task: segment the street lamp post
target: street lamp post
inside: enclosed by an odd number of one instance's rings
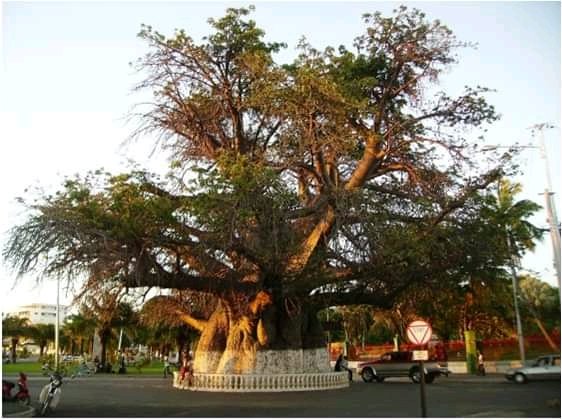
[[[553,128],[553,126],[546,123],[542,123],[531,127],[532,131],[537,130],[539,133],[541,156],[544,159],[547,179],[547,185],[544,193],[546,204],[547,216],[553,249],[554,257],[554,265],[556,272],[558,287],[560,290],[561,280],[561,245],[560,232],[558,229],[558,222],[555,204],[553,197],[549,167],[543,131],[546,128]]]
[[[60,311],[59,302],[60,278],[58,277],[57,277],[57,288],[56,309],[55,332],[55,370],[58,371],[59,369],[59,315]]]
[[[518,338],[519,350],[521,362],[524,367],[525,363],[525,356],[524,339],[520,314],[518,300],[518,281],[515,267],[516,265],[516,258],[512,256],[510,266],[512,278],[512,285],[514,302],[514,306],[516,321],[516,327]],[[511,234],[509,234],[508,239],[508,247],[511,253],[513,253],[513,245],[512,243]]]

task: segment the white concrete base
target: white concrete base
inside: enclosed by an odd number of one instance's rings
[[[236,370],[236,357],[244,357],[244,355],[232,354],[216,352],[204,352],[198,351],[194,361],[194,371],[198,373],[213,374],[211,373],[230,374],[242,374],[261,375],[265,374],[269,375],[288,374],[296,372],[303,373],[321,373],[330,371],[329,357],[325,347],[315,349],[281,350],[260,350],[255,353],[253,366],[246,366],[245,370],[242,372]],[[218,371],[216,369],[217,365],[220,367]]]
[[[220,392],[280,392],[313,391],[344,388],[349,387],[349,380],[346,372],[308,373],[257,375],[209,374],[194,374],[190,381],[187,378],[180,382],[179,372],[174,372],[173,387],[193,391]]]
[[[488,373],[504,373],[508,370],[512,368],[522,367],[521,361],[516,360],[510,361],[492,361],[484,363],[485,371]],[[467,364],[463,361],[453,361],[455,362],[448,361],[448,369],[452,371],[452,373],[464,374],[468,373]]]

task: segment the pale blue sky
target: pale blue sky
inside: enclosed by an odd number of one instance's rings
[[[292,61],[298,39],[303,35],[317,48],[343,44],[350,46],[354,37],[362,33],[361,13],[379,11],[387,14],[401,3],[393,2],[252,2],[2,2],[2,55],[0,180],[0,247],[5,243],[4,232],[20,219],[21,209],[13,200],[29,186],[56,187],[62,176],[100,167],[115,170],[121,168],[128,157],[153,170],[162,170],[162,157],[148,157],[151,145],[149,140],[133,148],[123,149],[119,145],[134,128],[123,119],[130,108],[139,98],[129,93],[137,77],[127,64],[147,51],[144,44],[135,36],[143,22],[166,34],[171,34],[174,28],[183,28],[197,40],[208,33],[207,17],[221,17],[226,7],[257,5],[253,17],[264,30],[269,41],[285,41],[289,47],[278,56],[278,62]],[[545,133],[558,212],[562,211],[560,204],[560,2],[402,2],[409,6],[421,8],[432,19],[439,19],[450,27],[460,40],[478,42],[478,49],[459,50],[460,63],[442,78],[441,88],[453,94],[459,93],[463,87],[480,85],[497,89],[487,97],[504,118],[490,127],[486,137],[489,144],[529,143],[533,141],[526,127],[548,121],[558,127]],[[32,302],[53,303],[55,298],[53,281],[33,289],[33,278],[28,278],[12,290],[14,275],[2,265],[0,272],[5,307]],[[522,162],[524,191],[521,197],[534,200],[542,205],[546,177],[543,163],[537,150],[525,151]],[[522,261],[525,268],[539,272],[542,280],[556,284],[549,236],[536,250]],[[546,227],[544,210],[532,221]]]

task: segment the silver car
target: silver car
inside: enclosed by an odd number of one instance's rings
[[[561,377],[560,359],[560,355],[551,354],[553,355],[546,355],[538,357],[530,366],[525,366],[518,368],[508,370],[505,375],[506,378],[519,384],[527,383],[527,381],[544,380],[556,380],[560,381]]]
[[[384,354],[379,358],[371,361],[363,362],[358,365],[358,371],[360,375],[365,382],[371,382],[375,380],[382,383],[386,378],[395,377],[409,377],[415,383],[420,383],[421,377],[418,361],[413,360],[413,353],[410,351],[400,351],[398,352],[389,352]],[[437,376],[443,375],[448,376],[450,372],[447,367],[447,362],[441,361],[429,360],[424,364],[425,380],[426,383],[432,383]]]

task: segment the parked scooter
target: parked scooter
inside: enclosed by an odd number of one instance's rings
[[[29,390],[27,384],[27,376],[23,372],[19,372],[19,378],[17,384],[18,388],[18,392],[12,396],[12,389],[17,385],[12,382],[4,380],[2,381],[3,385],[2,401],[16,401],[26,405],[30,405],[30,397]]]
[[[62,382],[62,376],[58,373],[54,372],[50,377],[50,383],[44,386],[41,392],[39,397],[40,407],[40,415],[42,416],[46,415],[49,411],[53,410],[58,404],[60,399]]]

